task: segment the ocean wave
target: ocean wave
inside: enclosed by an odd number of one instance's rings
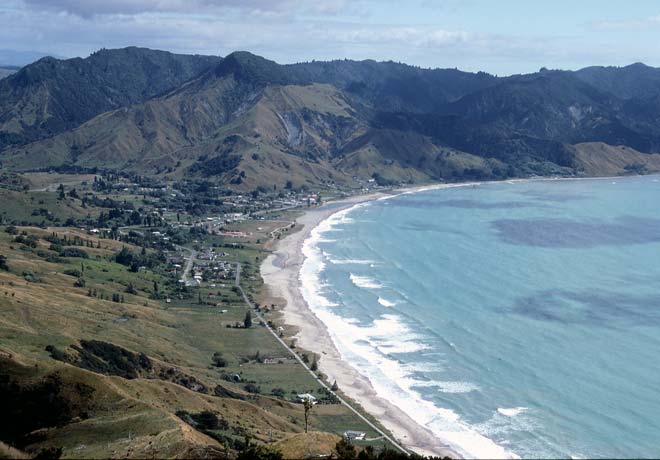
[[[525,407],[516,407],[514,408],[499,408],[498,407],[497,412],[505,416],[510,417],[514,417],[527,410],[527,408]]]
[[[396,306],[396,303],[394,302],[389,301],[381,297],[378,297],[378,303],[383,306],[387,308],[390,308]]]
[[[336,259],[329,256],[326,258],[329,262],[335,265],[369,265],[372,267],[377,263],[372,260],[349,259]]]
[[[511,458],[516,456],[480,433],[473,427],[463,421],[459,415],[451,409],[439,407],[428,401],[414,387],[423,380],[415,378],[413,368],[407,366],[391,355],[408,350],[422,350],[427,348],[422,337],[405,324],[403,317],[393,314],[385,314],[368,325],[363,325],[355,319],[338,316],[322,285],[322,274],[325,267],[323,255],[318,246],[318,242],[325,231],[332,229],[336,225],[347,222],[345,215],[357,206],[334,214],[312,230],[309,237],[303,244],[302,252],[305,257],[300,273],[301,292],[309,307],[326,326],[331,337],[343,359],[369,380],[376,394],[408,414],[465,457],[494,458]],[[351,274],[351,280],[360,287],[374,288],[381,287],[378,282],[367,277],[361,277]]]
[[[379,282],[369,277],[365,276],[356,275],[350,272],[350,279],[355,286],[366,289],[379,289],[383,287]]]
[[[415,384],[414,387],[429,388],[438,388],[440,392],[447,393],[468,393],[473,391],[477,391],[479,387],[473,383],[461,381],[437,381],[433,380],[431,381],[421,381]]]

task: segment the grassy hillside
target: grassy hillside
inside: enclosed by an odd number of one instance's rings
[[[643,174],[652,173],[660,171],[660,154],[647,154],[641,153],[629,147],[621,146],[612,146],[602,143],[583,143],[575,145],[576,158],[578,163],[583,170],[585,174],[592,176],[611,176],[627,174]]]
[[[76,127],[98,114],[121,107],[141,102],[180,85],[219,61],[218,57],[178,55],[167,52],[134,47],[121,49],[97,51],[85,59],[78,58],[63,60],[47,57],[22,68],[12,75],[0,81],[0,149],[7,145],[24,143],[50,136]]]
[[[222,295],[225,314],[193,295],[173,298],[171,304],[154,298],[154,283],[159,284],[161,293],[178,292],[166,272],[155,269],[132,273],[114,260],[114,255],[124,247],[136,253],[141,249],[118,241],[98,238],[76,229],[19,227],[15,233],[0,232],[0,252],[7,264],[0,271],[0,383],[3,387],[2,441],[31,454],[50,448],[62,448],[65,457],[78,458],[122,456],[132,458],[217,456],[242,449],[247,436],[254,444],[282,442],[303,431],[303,406],[290,401],[295,393],[310,392],[322,399],[324,393],[310,375],[296,363],[264,328],[239,329],[226,327],[243,321],[247,307],[229,289]],[[348,428],[370,431],[341,404],[317,404],[311,416],[310,429],[336,435],[319,435],[318,449],[322,452],[332,448],[331,440]],[[89,243],[81,247],[89,258],[62,256],[46,239],[54,235],[69,242],[79,238]],[[246,266],[260,256],[256,250],[235,251],[234,256]],[[225,361],[223,368],[214,366],[212,357],[219,352]],[[257,356],[281,359],[281,364],[263,364]],[[216,290],[200,290],[200,298],[216,297]],[[212,412],[211,421],[198,415],[205,411]],[[246,390],[248,383],[260,389],[258,393]],[[240,375],[240,383],[227,376]]]

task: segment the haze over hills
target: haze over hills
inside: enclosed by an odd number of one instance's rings
[[[0,67],[0,79],[4,78],[16,72],[19,68],[20,67],[6,66],[4,67]]]
[[[0,81],[0,157],[3,167],[21,171],[49,168],[119,169],[168,178],[197,177],[216,181],[238,189],[281,186],[290,180],[296,185],[355,184],[355,178],[376,178],[381,182],[507,178],[535,174],[594,175],[660,171],[660,124],[660,70],[639,64],[623,67],[590,67],[575,72],[542,70],[537,73],[502,78],[483,73],[471,73],[450,69],[423,69],[393,62],[347,61],[313,62],[283,65],[246,52],[235,52],[226,57],[186,56],[138,48],[100,51],[85,59],[60,60],[45,58]]]

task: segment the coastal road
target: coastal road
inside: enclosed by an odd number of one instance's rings
[[[297,361],[321,386],[336,397],[339,401],[372,429],[381,436],[378,439],[385,439],[402,452],[406,454],[411,454],[406,449],[370,421],[343,398],[331,389],[302,359],[294,350],[290,348],[268,324],[260,312],[256,310],[254,305],[247,296],[240,284],[241,264],[237,262],[236,266],[235,285],[239,290],[244,301],[259,319],[262,324],[275,338]]]

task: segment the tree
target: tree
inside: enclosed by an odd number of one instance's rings
[[[237,460],[281,460],[283,457],[282,453],[269,447],[261,445],[256,446],[252,446],[246,445],[245,449],[238,454]]]
[[[305,433],[309,432],[308,431],[308,422],[309,414],[311,410],[313,407],[313,403],[310,397],[305,397],[303,403],[304,407],[305,429]]]
[[[342,438],[335,446],[335,449],[337,453],[337,458],[340,460],[354,460],[356,457],[356,451],[355,447],[348,441]]]
[[[3,255],[0,255],[0,270],[8,271],[9,269],[9,267],[7,261],[7,257]]]
[[[315,372],[316,371],[318,370],[318,366],[316,357],[315,356],[311,364],[310,369]]]
[[[220,352],[215,352],[212,357],[212,361],[214,366],[217,367],[226,367],[227,365],[227,361]]]
[[[154,281],[153,284],[153,289],[154,293],[158,293],[158,285],[157,281]]]
[[[257,394],[261,392],[261,387],[253,383],[247,383],[244,387],[245,391],[246,391],[253,394]]]
[[[250,328],[252,325],[252,316],[250,311],[248,310],[246,313],[244,320],[244,327],[246,328]]]
[[[339,387],[338,389],[338,385],[336,381],[336,379],[331,387],[331,390],[335,392],[338,391]]]

